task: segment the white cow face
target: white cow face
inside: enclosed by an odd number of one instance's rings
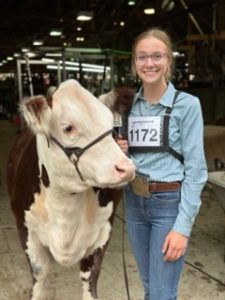
[[[124,154],[120,149],[112,137],[111,133],[106,135],[93,145],[84,151],[77,163],[77,170],[62,149],[63,148],[71,149],[75,147],[84,148],[98,137],[112,129],[113,125],[113,117],[111,111],[89,92],[85,89],[75,80],[68,80],[61,84],[53,95],[51,104],[49,105],[44,97],[35,97],[25,101],[22,106],[22,111],[28,125],[34,132],[37,136],[37,144],[40,163],[45,165],[50,178],[50,182],[57,182],[58,185],[68,188],[75,192],[81,191],[85,189],[89,186],[112,187],[122,185],[126,183],[132,179],[134,175],[134,165]],[[77,157],[73,153],[69,158],[76,163]],[[48,140],[51,147],[48,147]]]

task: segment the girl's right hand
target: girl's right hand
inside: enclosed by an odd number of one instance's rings
[[[128,150],[128,141],[124,139],[123,138],[121,135],[117,135],[119,136],[116,138],[116,141],[119,146],[124,153],[126,153]]]

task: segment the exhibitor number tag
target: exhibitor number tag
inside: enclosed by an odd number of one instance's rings
[[[151,117],[129,117],[128,122],[128,138],[129,146],[132,147],[147,147],[151,146],[158,147],[162,144],[161,141],[161,136],[160,132],[161,126],[161,116],[153,116]]]

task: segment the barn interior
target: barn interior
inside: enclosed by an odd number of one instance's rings
[[[0,260],[1,264],[0,279],[0,300],[28,300],[31,281],[27,263],[16,233],[15,221],[12,215],[5,182],[7,157],[10,148],[21,129],[20,116],[18,112],[18,104],[24,97],[39,94],[46,94],[50,88],[69,78],[75,78],[96,97],[118,85],[124,85],[136,88],[136,82],[131,73],[130,63],[131,57],[131,48],[134,38],[140,33],[150,27],[159,27],[166,30],[172,38],[176,65],[173,80],[176,87],[198,96],[201,102],[205,126],[206,154],[209,172],[209,180],[202,194],[202,206],[194,228],[179,291],[180,300],[225,300],[225,294],[225,79],[225,0],[85,0],[81,1],[67,0],[0,0],[0,7],[0,174]],[[132,255],[130,251],[125,230],[125,250],[122,249],[123,231],[123,211],[121,202],[117,214],[112,239],[108,248],[99,282],[100,299],[110,300],[115,299],[124,300],[129,299],[126,292],[122,258],[124,250],[128,272],[129,287],[132,300],[143,300],[143,292]],[[61,300],[80,299],[81,291],[76,267],[65,269],[57,266],[51,278],[49,299]],[[79,19],[82,14],[86,19]]]
[[[1,105],[3,110],[8,113],[15,113],[17,102],[25,95],[32,93],[45,93],[49,85],[54,85],[67,78],[76,78],[97,95],[121,83],[132,85],[134,80],[131,75],[130,68],[131,45],[135,37],[144,30],[150,27],[157,26],[167,30],[172,39],[176,61],[176,69],[174,73],[174,81],[177,86],[186,87],[201,98],[205,122],[209,123],[224,117],[225,112],[224,98],[225,48],[224,44],[225,36],[225,22],[223,16],[225,5],[224,0],[178,0],[174,1],[164,0],[157,1],[141,0],[137,1],[119,0],[114,1],[86,0],[82,1],[64,0],[53,1],[49,0],[30,1],[2,0],[0,4],[0,14],[1,18],[0,31],[1,44],[0,49],[0,69]],[[87,14],[88,21],[83,21],[78,18],[80,13]],[[33,88],[29,87],[32,80]]]

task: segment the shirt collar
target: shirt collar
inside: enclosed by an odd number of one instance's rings
[[[172,107],[173,104],[173,100],[175,95],[176,90],[174,86],[171,82],[169,82],[167,88],[165,92],[162,96],[159,102],[162,106],[168,107]],[[145,102],[145,98],[143,96],[143,85],[136,94],[134,98],[134,103],[135,103],[140,100],[144,100]]]

